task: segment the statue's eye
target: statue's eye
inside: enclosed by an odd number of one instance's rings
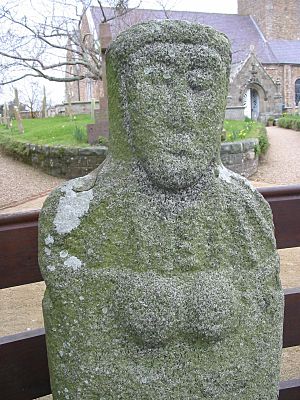
[[[172,80],[172,76],[171,72],[166,70],[166,69],[159,65],[155,67],[149,67],[144,69],[144,76],[147,82],[151,83],[152,84],[168,84],[173,81]]]
[[[209,89],[212,83],[208,76],[208,74],[201,71],[189,71],[187,79],[188,79],[188,83],[191,89],[195,91],[201,91]]]

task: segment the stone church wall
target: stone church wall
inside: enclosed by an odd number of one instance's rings
[[[253,54],[248,60],[243,67],[230,84],[228,101],[227,106],[227,112],[226,117],[227,117],[234,112],[230,110],[234,110],[235,114],[239,111],[237,107],[241,107],[244,106],[244,96],[248,89],[251,88],[255,89],[258,93],[259,97],[259,120],[265,123],[270,115],[271,116],[281,114],[282,108],[282,99],[274,82],[262,66],[257,61],[257,60]],[[253,73],[253,64],[255,64],[255,73]],[[242,119],[240,118],[231,118],[234,119]]]
[[[265,65],[264,67],[267,72],[272,78],[275,82],[278,78],[281,84],[281,88],[283,95],[282,103],[284,107],[287,111],[293,110],[297,104],[295,104],[295,84],[296,80],[300,78],[300,66],[294,65],[284,64],[286,65]]]
[[[300,40],[300,28],[299,24],[300,16],[300,4],[299,0],[238,0],[238,13],[241,15],[252,15],[260,28],[267,40],[274,39],[281,39]]]

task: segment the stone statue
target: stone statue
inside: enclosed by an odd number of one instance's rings
[[[110,154],[104,164],[87,176],[69,181],[51,194],[44,205],[40,219],[40,267],[47,286],[43,304],[51,380],[54,400],[172,400],[242,400],[277,400],[282,333],[283,296],[278,274],[279,270],[270,208],[259,193],[243,178],[224,168],[220,161],[220,134],[222,130],[231,58],[229,42],[225,36],[209,27],[187,22],[167,20],[141,23],[120,34],[110,47],[107,54],[107,72],[110,119]]]

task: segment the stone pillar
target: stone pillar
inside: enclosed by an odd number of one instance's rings
[[[91,119],[93,119],[94,121],[95,117],[95,103],[96,105],[95,100],[94,98],[91,98]]]
[[[20,107],[18,95],[18,92],[16,88],[14,89],[15,95],[15,100],[14,113],[16,121],[17,121],[19,133],[22,134],[24,133],[24,129],[21,116],[20,113],[19,107]]]
[[[9,118],[7,104],[5,101],[3,109],[3,120],[4,126],[5,124],[8,129],[9,120]]]
[[[47,108],[46,94],[46,90],[44,85],[43,89],[43,93],[42,106],[42,118],[46,118]]]

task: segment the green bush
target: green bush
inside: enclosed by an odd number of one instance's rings
[[[267,151],[269,147],[269,140],[268,140],[266,128],[263,126],[262,126],[259,133],[258,138],[259,142],[258,147],[260,148],[256,150],[256,152],[258,155],[265,154]]]
[[[285,129],[291,129],[295,130],[300,131],[300,117],[298,114],[294,115],[293,114],[289,115],[285,114],[280,118],[278,120],[278,126]]]
[[[107,146],[108,148],[109,140],[108,138],[103,136],[99,136],[98,142],[100,144],[98,145]]]
[[[293,121],[292,119],[291,128],[292,129],[298,131],[300,131],[300,119],[294,119]]]

